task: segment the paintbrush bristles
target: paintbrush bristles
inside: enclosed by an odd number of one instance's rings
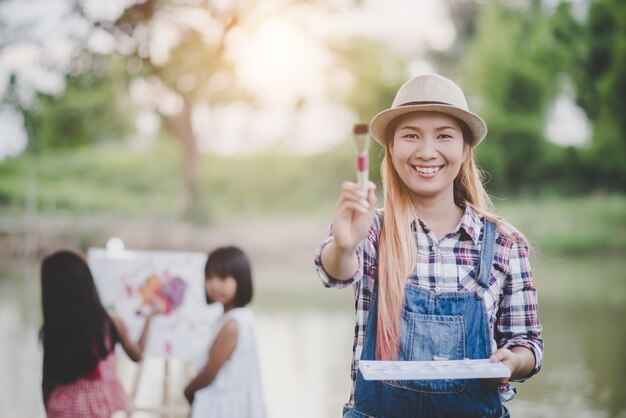
[[[354,134],[367,134],[369,129],[367,124],[355,124],[353,130]]]
[[[370,138],[368,134],[369,130],[368,129],[368,125],[364,124],[355,124],[353,129],[355,142],[357,147],[357,151],[360,153],[367,153],[368,149]]]

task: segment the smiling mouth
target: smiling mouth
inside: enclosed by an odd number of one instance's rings
[[[438,172],[443,166],[426,167],[420,166],[414,166],[414,168],[418,173],[423,174],[434,174]]]

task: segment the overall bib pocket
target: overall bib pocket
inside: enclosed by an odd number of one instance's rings
[[[463,317],[459,315],[431,315],[419,314],[403,310],[400,332],[400,344],[399,361],[462,360],[465,356],[465,330]],[[457,393],[463,391],[465,385],[464,380],[454,379],[444,380],[418,380],[390,381],[385,383],[393,386],[425,393]]]

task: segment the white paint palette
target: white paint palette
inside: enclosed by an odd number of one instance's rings
[[[508,378],[511,374],[510,370],[501,363],[492,363],[488,359],[470,360],[426,361],[373,361],[363,360],[359,361],[359,368],[365,380],[425,380],[448,379],[474,379],[497,378]]]

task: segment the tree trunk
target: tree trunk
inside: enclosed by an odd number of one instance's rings
[[[200,166],[200,156],[192,126],[192,116],[193,104],[187,97],[183,97],[183,108],[180,114],[170,120],[175,128],[173,131],[176,137],[181,143],[183,151],[182,169],[183,191],[183,208],[185,215],[190,216],[195,218],[201,216],[202,206],[202,199],[201,195],[202,187],[202,182]]]

